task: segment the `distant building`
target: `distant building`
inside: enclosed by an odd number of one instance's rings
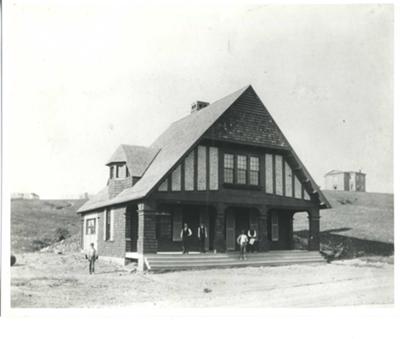
[[[28,193],[14,192],[16,193],[11,193],[11,199],[16,199],[33,200],[39,200],[40,198],[38,194],[34,193]]]
[[[90,196],[88,192],[85,192],[79,195],[79,199],[82,199],[87,200],[91,197]]]
[[[328,190],[351,191],[366,192],[366,174],[361,172],[361,170],[357,172],[353,171],[348,171],[332,170],[325,174],[325,188]]]

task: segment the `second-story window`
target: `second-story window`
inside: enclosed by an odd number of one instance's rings
[[[241,154],[234,154],[224,153],[224,183],[229,184],[241,185],[260,186],[260,160],[258,156],[252,156]]]
[[[239,184],[246,184],[247,180],[247,157],[244,155],[238,155],[237,158],[237,171],[236,182]]]
[[[224,182],[227,183],[233,183],[234,181],[234,155],[232,154],[224,154]]]
[[[258,157],[250,156],[250,161],[249,184],[251,185],[259,185],[259,159]]]

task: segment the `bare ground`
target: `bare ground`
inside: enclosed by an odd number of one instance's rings
[[[133,264],[123,267],[98,260],[95,275],[88,275],[87,263],[80,254],[35,253],[20,254],[17,258],[17,265],[11,268],[11,306],[36,308],[47,307],[110,307],[133,306],[178,307],[314,307],[364,305],[381,305],[394,303],[394,280],[393,257],[386,258],[376,257],[334,262],[330,264],[298,265],[275,267],[255,267],[159,273],[136,273]]]

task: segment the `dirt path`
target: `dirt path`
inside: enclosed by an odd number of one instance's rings
[[[297,265],[278,267],[254,267],[230,269],[174,272],[159,274],[140,274],[132,272],[132,266],[123,267],[99,261],[97,267],[96,274],[91,276],[87,272],[87,264],[80,254],[69,254],[59,255],[51,253],[20,254],[17,266],[12,267],[11,296],[12,307],[110,307],[133,306],[184,307],[295,307],[390,304],[394,301],[394,273],[392,264],[378,261],[370,262],[358,260],[352,260],[331,264]]]

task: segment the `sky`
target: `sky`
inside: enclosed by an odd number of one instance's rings
[[[98,2],[84,1],[74,4],[64,1],[34,3],[20,0],[7,3],[4,21],[4,90],[3,110],[6,180],[11,192],[36,192],[43,198],[55,198],[87,192],[94,194],[106,185],[108,172],[105,164],[119,144],[148,145],[174,121],[190,113],[190,104],[197,99],[212,102],[244,86],[251,84],[317,183],[324,187],[324,174],[330,170],[361,170],[366,173],[367,192],[393,192],[393,8],[389,5],[319,5],[195,6],[144,7],[125,2],[110,2],[106,5]]]

